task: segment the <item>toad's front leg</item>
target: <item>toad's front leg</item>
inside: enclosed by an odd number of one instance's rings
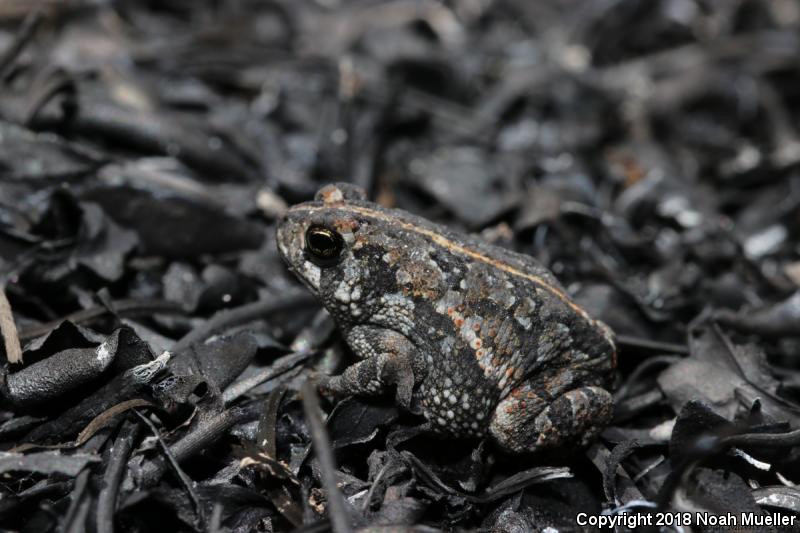
[[[357,356],[364,360],[348,367],[341,375],[324,377],[319,380],[320,389],[338,396],[347,394],[373,396],[383,394],[396,385],[397,403],[406,408],[410,407],[415,380],[414,367],[416,348],[407,338],[394,331],[371,326],[356,326],[347,334],[347,342]]]

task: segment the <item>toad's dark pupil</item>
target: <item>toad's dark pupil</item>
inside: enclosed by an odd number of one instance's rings
[[[331,260],[337,258],[343,249],[343,239],[339,233],[329,228],[320,226],[311,226],[306,233],[306,248],[311,255],[321,260]]]

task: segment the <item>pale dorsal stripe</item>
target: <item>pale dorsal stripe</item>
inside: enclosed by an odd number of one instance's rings
[[[458,244],[434,231],[403,221],[380,212],[366,207],[343,204],[331,204],[317,207],[305,206],[292,208],[292,211],[305,211],[314,212],[329,209],[335,209],[359,214],[363,216],[398,225],[408,231],[420,234],[452,252],[487,264],[513,275],[530,281],[555,296],[592,324],[596,323],[589,316],[586,311],[575,303],[560,289],[548,283],[541,277],[525,272],[505,263],[491,258],[474,250]]]

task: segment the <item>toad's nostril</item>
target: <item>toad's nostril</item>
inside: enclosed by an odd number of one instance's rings
[[[209,388],[207,382],[200,382],[193,390],[193,394],[199,398],[203,398],[209,392]]]

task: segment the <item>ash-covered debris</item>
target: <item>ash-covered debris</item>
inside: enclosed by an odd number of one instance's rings
[[[389,525],[415,530],[590,531],[576,517],[692,511],[800,518],[800,139],[796,125],[800,116],[800,7],[795,1],[596,0],[160,1],[11,0],[0,3],[0,328],[4,366],[0,378],[0,528],[11,531],[374,531]],[[558,457],[505,456],[487,441],[439,439],[419,427],[422,420],[386,399],[319,399],[305,380],[341,371],[353,358],[328,316],[282,265],[273,230],[286,209],[332,181],[353,181],[383,205],[399,207],[532,256],[551,268],[579,304],[614,328],[620,349],[614,420],[588,450]]]

